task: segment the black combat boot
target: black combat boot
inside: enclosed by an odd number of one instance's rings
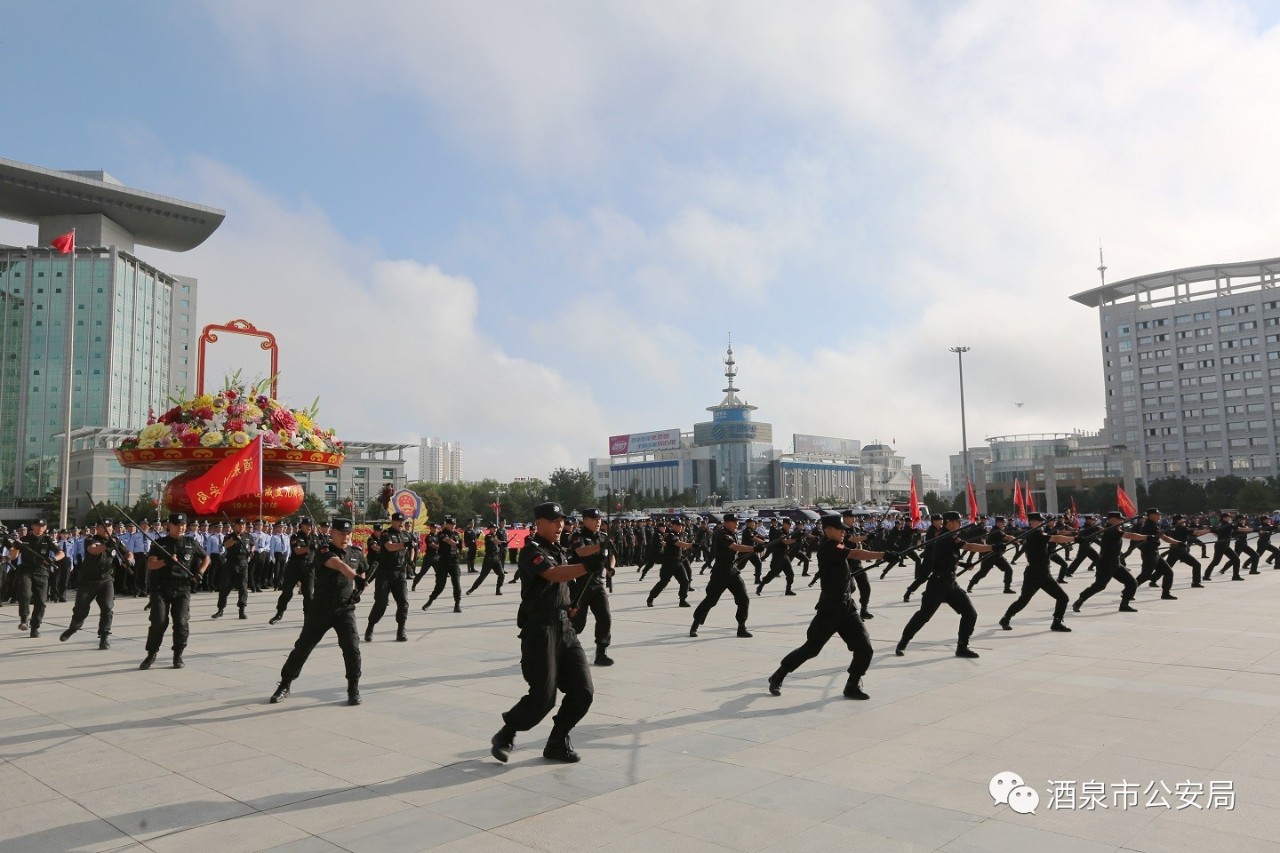
[[[504,725],[491,739],[491,754],[502,763],[506,763],[509,759],[511,751],[513,750],[515,731],[508,726]]]
[[[287,679],[282,679],[274,692],[269,699],[269,704],[277,704],[290,695],[290,690],[291,680]]]
[[[358,679],[348,679],[348,705],[354,706],[362,704],[362,698],[359,689]]]
[[[576,763],[581,760],[579,755],[572,747],[568,734],[559,732],[553,729],[542,754],[545,759],[569,763]]]
[[[157,656],[155,652],[148,652],[146,656],[139,666],[139,670],[149,670],[155,661]]]

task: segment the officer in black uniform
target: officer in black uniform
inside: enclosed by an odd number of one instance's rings
[[[484,533],[483,538],[484,551],[481,570],[479,575],[467,592],[468,596],[477,590],[491,572],[497,576],[496,590],[495,595],[502,595],[502,588],[505,582],[505,567],[502,560],[502,551],[505,546],[499,541],[496,529],[490,529]]]
[[[1176,541],[1168,549],[1165,556],[1165,560],[1171,569],[1179,562],[1185,563],[1192,568],[1192,588],[1203,588],[1200,562],[1194,558],[1190,556],[1189,550],[1191,543],[1197,540],[1199,536],[1208,535],[1211,531],[1205,528],[1193,529],[1185,517],[1179,514],[1173,516],[1174,527],[1168,532],[1168,537]]]
[[[571,623],[574,614],[567,584],[588,571],[583,563],[570,564],[558,541],[566,517],[558,502],[544,502],[534,507],[535,531],[520,552],[521,602],[517,620],[521,641],[521,670],[529,692],[503,715],[504,724],[491,740],[491,754],[504,764],[509,759],[516,733],[534,728],[555,706],[557,688],[565,695],[542,756],[548,759],[574,763],[581,759],[570,743],[569,733],[591,706],[594,693],[588,661]],[[581,558],[594,556],[601,546],[584,546]]]
[[[950,511],[942,514],[942,527],[927,540],[921,562],[926,579],[920,608],[909,620],[894,652],[899,656],[903,656],[908,643],[932,617],[943,603],[948,604],[961,618],[955,656],[965,658],[978,658],[979,654],[969,649],[968,642],[976,624],[977,614],[967,595],[956,582],[956,565],[961,552],[990,553],[991,545],[959,541],[956,535],[962,526],[959,513]]]
[[[1159,549],[1161,543],[1176,544],[1176,540],[1164,535],[1159,526],[1160,510],[1151,507],[1145,514],[1146,518],[1137,531],[1147,537],[1137,545],[1142,556],[1142,571],[1135,580],[1139,586],[1147,580],[1154,582],[1161,579],[1163,587],[1161,599],[1176,600],[1176,596],[1172,595],[1171,589],[1174,578],[1172,570],[1162,557]]]
[[[245,530],[247,521],[243,518],[237,518],[232,523],[232,531],[223,537],[224,569],[223,583],[220,587],[216,611],[211,618],[219,618],[223,615],[231,589],[235,588],[238,594],[237,605],[240,619],[246,619],[250,565],[254,551],[253,536]]]
[[[568,558],[571,563],[583,563],[587,568],[587,574],[571,583],[570,592],[577,609],[571,621],[575,632],[580,636],[585,632],[587,613],[591,612],[595,620],[595,638],[596,648],[595,665],[608,666],[615,662],[605,652],[611,643],[611,616],[606,579],[614,574],[616,563],[614,542],[601,530],[603,516],[601,510],[594,508],[582,510],[582,523],[573,532],[568,543]],[[585,551],[592,552],[583,557]]]
[[[299,520],[289,542],[290,552],[284,568],[281,593],[278,599],[276,614],[269,620],[269,624],[277,624],[283,617],[296,588],[301,585],[304,617],[314,594],[314,570],[313,557],[320,540],[313,528],[312,520],[308,517]]]
[[[1210,580],[1214,569],[1220,561],[1225,560],[1232,569],[1233,573],[1233,580],[1244,580],[1240,575],[1240,564],[1239,559],[1230,547],[1231,539],[1235,532],[1235,526],[1232,522],[1232,514],[1223,512],[1219,517],[1219,523],[1212,529],[1215,538],[1213,556],[1206,568],[1203,579],[1206,581]]]
[[[808,628],[806,642],[783,658],[779,667],[768,680],[770,694],[780,695],[783,680],[803,663],[816,656],[834,634],[838,633],[853,656],[843,694],[846,698],[864,700],[870,697],[863,691],[861,681],[871,663],[873,652],[869,637],[859,613],[860,608],[853,596],[852,560],[882,560],[885,553],[854,548],[846,544],[847,527],[840,516],[827,516],[822,519],[823,540],[818,549],[819,599],[815,607],[816,612]]]
[[[374,601],[369,613],[365,636],[365,642],[372,642],[374,628],[386,611],[389,599],[393,597],[397,606],[395,617],[397,625],[396,641],[407,642],[406,626],[409,607],[408,600],[408,558],[411,547],[410,541],[414,534],[404,530],[405,515],[397,511],[391,517],[391,526],[377,537],[377,544],[370,542],[370,560],[377,560],[377,571],[374,577]]]
[[[467,569],[468,573],[476,573],[475,563],[477,555],[479,540],[479,534],[475,527],[474,521],[469,521],[464,525],[463,534],[463,544],[466,550]]]
[[[799,539],[793,534],[791,517],[784,517],[779,525],[771,526],[766,551],[769,557],[769,570],[756,586],[756,595],[760,596],[764,587],[775,578],[781,575],[785,578],[785,595],[797,595],[792,588],[795,576],[791,564],[791,554]]]
[[[33,522],[29,533],[20,537],[10,552],[11,560],[20,560],[16,567],[17,592],[20,620],[19,630],[29,630],[31,638],[38,638],[45,611],[51,568],[56,568],[56,561],[63,559],[66,555],[58,546],[54,538],[48,534],[46,521],[42,518]]]
[[[461,597],[460,570],[458,561],[462,540],[455,526],[456,522],[454,516],[445,516],[443,528],[437,536],[438,548],[435,567],[435,587],[421,610],[426,611],[444,589],[446,582],[451,582],[453,592],[455,613],[461,613]]]
[[[745,628],[749,609],[749,598],[740,573],[746,561],[739,562],[739,555],[755,555],[766,547],[763,541],[751,545],[739,543],[737,536],[738,516],[733,513],[726,513],[713,538],[713,564],[704,599],[695,610],[689,637],[698,637],[698,627],[703,624],[712,609],[727,589],[732,595],[736,604],[737,637],[748,638],[753,635]]]
[[[678,583],[679,607],[690,607],[687,598],[690,587],[690,565],[688,561],[689,555],[694,545],[684,538],[685,522],[683,518],[678,517],[673,519],[669,530],[663,538],[660,547],[660,575],[658,581],[648,594],[646,603],[649,608],[673,578]]]
[[[1257,574],[1256,568],[1258,556],[1257,552],[1249,546],[1248,541],[1249,534],[1255,531],[1248,524],[1248,518],[1240,514],[1235,520],[1235,530],[1233,536],[1234,551],[1238,561],[1253,574]]]
[[[1098,524],[1095,516],[1090,516],[1085,517],[1083,526],[1075,534],[1075,540],[1079,547],[1076,555],[1070,564],[1059,577],[1059,582],[1063,582],[1067,578],[1071,577],[1087,559],[1092,567],[1096,567],[1098,553],[1093,546],[1102,532],[1102,528]]]
[[[999,623],[1003,630],[1013,630],[1009,620],[1021,611],[1035,594],[1043,590],[1056,600],[1051,630],[1059,632],[1071,632],[1064,622],[1065,613],[1069,603],[1069,598],[1052,576],[1049,549],[1051,544],[1066,544],[1072,541],[1070,536],[1053,532],[1044,525],[1044,516],[1038,512],[1028,513],[1029,530],[1022,538],[1023,548],[1027,561],[1020,595],[1009,607]]]
[[[356,604],[367,583],[369,566],[361,549],[349,542],[354,523],[347,518],[334,518],[331,525],[329,542],[317,545],[313,563],[315,574],[315,587],[311,606],[305,610],[303,628],[282,669],[280,683],[268,701],[274,705],[289,695],[292,682],[298,677],[311,652],[330,629],[334,630],[343,655],[348,689],[348,705],[360,705],[362,700],[359,690],[361,658],[355,612]],[[383,570],[380,566],[374,573],[375,582]]]
[[[152,543],[147,562],[150,597],[150,625],[146,646],[146,656],[138,669],[148,670],[154,662],[172,617],[173,625],[173,668],[184,668],[182,655],[189,641],[189,608],[193,582],[198,583],[207,569],[210,561],[203,547],[194,540],[184,535],[187,519],[185,513],[172,513],[168,518],[166,535]]]
[[[1099,544],[1098,555],[1094,561],[1095,571],[1094,583],[1081,592],[1071,609],[1077,613],[1088,599],[1105,588],[1113,578],[1119,580],[1123,586],[1119,612],[1137,612],[1131,605],[1137,586],[1133,577],[1120,562],[1120,551],[1124,540],[1141,541],[1147,538],[1142,534],[1127,532],[1123,529],[1123,514],[1113,510],[1107,514],[1105,525],[1095,539]]]
[[[1251,575],[1259,573],[1259,565],[1264,557],[1270,562],[1274,563],[1276,555],[1280,555],[1280,550],[1270,542],[1275,532],[1275,525],[1268,516],[1259,516],[1255,526],[1258,533],[1256,552],[1257,556],[1252,562],[1250,570]],[[1271,556],[1266,556],[1269,552]]]
[[[994,520],[992,528],[986,533],[985,542],[993,549],[981,557],[979,569],[967,584],[967,591],[972,592],[974,588],[989,572],[993,566],[1000,569],[1004,576],[1004,593],[1015,594],[1011,586],[1013,573],[1012,567],[1003,555],[1007,545],[1016,538],[1009,534],[1006,526],[1007,520],[1002,516],[997,516]]]
[[[99,608],[98,636],[100,649],[108,649],[113,615],[114,594],[113,579],[117,562],[132,562],[133,556],[112,534],[112,521],[101,518],[97,523],[95,533],[84,539],[84,557],[76,568],[75,577],[77,589],[70,625],[60,636],[60,641],[66,641],[82,627],[89,614],[90,605],[96,601]]]

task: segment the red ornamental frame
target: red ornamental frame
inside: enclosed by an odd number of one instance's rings
[[[278,399],[278,364],[279,348],[274,334],[259,329],[245,319],[234,319],[224,325],[210,324],[203,328],[198,345],[197,383],[196,396],[205,394],[205,362],[206,344],[215,343],[219,340],[217,332],[222,332],[263,339],[260,345],[261,349],[270,353],[271,398]]]

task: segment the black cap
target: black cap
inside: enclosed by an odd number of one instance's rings
[[[374,531],[381,531],[383,526],[382,524],[378,523],[371,524]]]
[[[334,518],[331,522],[331,529],[340,532],[349,532],[353,530],[354,524],[351,518]]]
[[[100,526],[109,527],[113,525],[113,520],[103,518],[96,521],[95,526]]]
[[[47,526],[47,522],[44,518],[40,518],[32,521],[32,526],[36,526],[39,525],[43,526]]]
[[[598,519],[602,517],[602,513],[600,509],[596,508],[589,508],[581,511],[582,518],[587,519]]]
[[[177,513],[172,513],[168,516],[167,523],[172,524],[187,524],[187,517],[185,513]]]
[[[305,525],[311,526],[313,523],[310,517],[305,517],[298,520],[297,523],[298,526]]]
[[[1003,516],[997,516],[993,518],[993,523],[997,523],[996,524],[1005,522],[1008,520]]]
[[[1147,515],[1160,514],[1160,509],[1152,507],[1146,510],[1144,514]]]
[[[450,515],[446,515],[443,519],[443,524],[455,524],[456,520],[454,516]]]
[[[959,513],[955,511],[947,511],[942,514],[942,521],[959,521],[961,517]]]
[[[722,520],[726,522],[731,521],[739,521],[739,517],[733,512],[724,514],[724,515]]]
[[[856,513],[850,508],[845,510],[841,513],[841,517],[856,517]]]
[[[396,512],[391,515],[391,521],[405,521],[406,519],[405,515],[400,512]]]
[[[930,516],[931,521],[943,520],[943,514],[935,513]]]
[[[1045,519],[1043,514],[1039,512],[1031,512],[1027,514],[1027,521],[1044,521]]]
[[[834,528],[846,529],[846,526],[841,515],[829,515],[821,518],[820,522],[823,529]]]
[[[1118,510],[1112,510],[1106,513],[1106,518],[1110,519],[1115,518],[1123,519],[1124,515]]]
[[[785,524],[789,524],[793,523],[793,519],[789,517],[785,516],[781,519],[781,523]]]
[[[235,524],[240,524],[242,525],[247,523],[246,519],[242,518],[237,518],[232,522]]]
[[[535,519],[550,520],[554,520],[567,517],[559,503],[552,501],[548,501],[535,506],[533,511]]]
[[[684,526],[686,523],[685,518],[678,516],[669,519],[669,523],[673,525],[677,525]]]

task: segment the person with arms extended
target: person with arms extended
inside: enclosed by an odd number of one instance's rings
[[[147,568],[150,573],[148,587],[150,591],[150,626],[146,643],[146,656],[138,669],[148,670],[155,660],[171,619],[173,623],[173,669],[184,668],[183,654],[189,639],[189,612],[193,581],[198,584],[208,567],[210,561],[202,546],[184,535],[187,522],[185,513],[169,514],[166,535],[152,543],[147,562]]]
[[[592,705],[594,690],[588,662],[571,621],[575,614],[569,596],[568,583],[587,574],[585,563],[568,564],[568,556],[558,543],[566,515],[557,502],[544,502],[534,507],[534,531],[519,553],[521,601],[517,619],[521,642],[521,670],[529,692],[503,715],[504,726],[491,738],[491,754],[502,763],[509,761],[516,733],[531,730],[555,707],[557,689],[565,694],[542,755],[547,759],[572,763],[581,759],[570,743],[569,733]],[[592,557],[602,549],[598,544],[581,548],[576,554],[581,558]]]

